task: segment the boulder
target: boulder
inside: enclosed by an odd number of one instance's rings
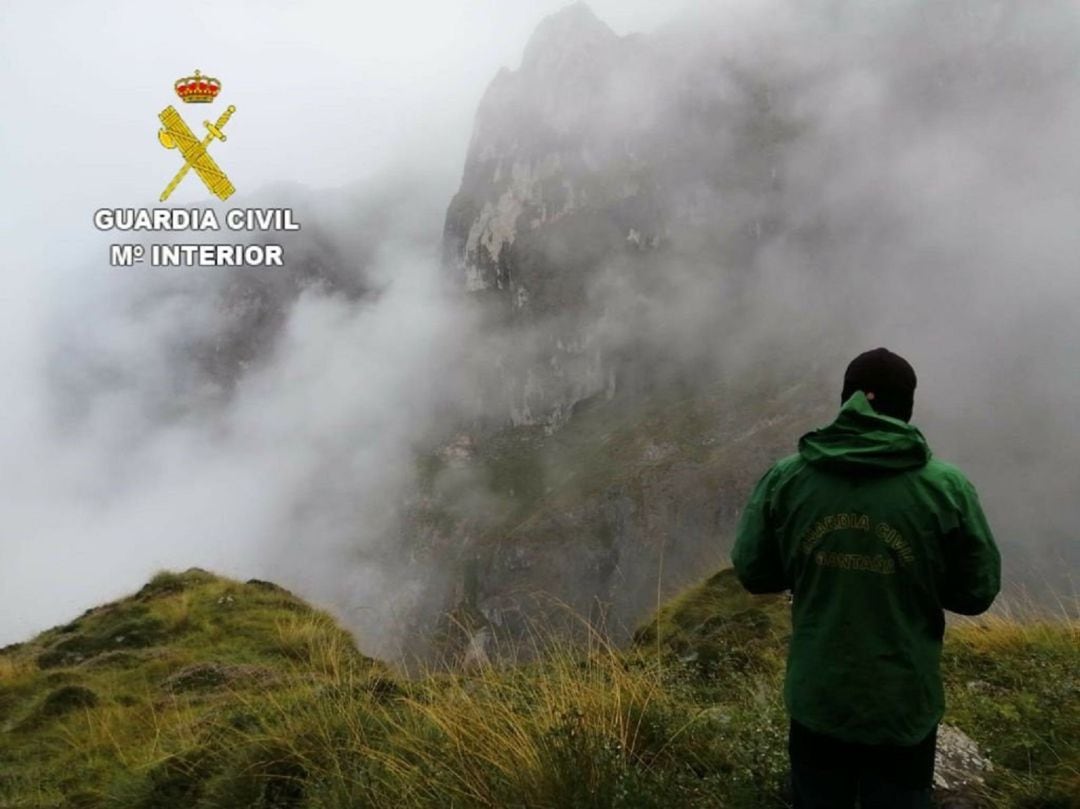
[[[942,809],[982,809],[986,804],[981,796],[986,774],[992,770],[992,763],[979,749],[977,743],[956,727],[946,724],[941,724],[938,731],[934,779],[934,793],[937,804]]]

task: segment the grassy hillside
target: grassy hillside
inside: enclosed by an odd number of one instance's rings
[[[834,406],[815,399],[809,381],[779,389],[762,378],[743,388],[716,381],[605,401],[602,396],[580,403],[567,423],[550,435],[541,427],[510,427],[464,435],[419,459],[421,493],[403,539],[412,557],[424,559],[447,575],[437,577],[448,592],[427,591],[431,599],[420,612],[425,620],[464,605],[506,633],[526,636],[530,620],[567,631],[564,606],[604,621],[610,632],[626,640],[647,611],[708,571],[727,563],[733,526],[754,482],[773,460],[792,451],[800,434],[831,417]],[[434,640],[435,656],[450,652],[440,640],[454,635],[423,625],[407,634],[419,641]]]
[[[788,624],[783,598],[747,596],[725,571],[674,599],[621,652],[597,640],[576,650],[536,637],[542,653],[530,664],[447,672],[406,679],[362,655],[334,620],[273,585],[254,581],[243,584],[193,569],[183,574],[161,573],[134,596],[89,611],[75,621],[0,652],[0,807],[261,807],[265,809],[371,807],[782,807],[786,722],[778,696]],[[1065,807],[1080,790],[1079,628],[1076,622],[1022,623],[996,619],[950,628],[945,658],[950,720],[987,748],[996,766],[988,784],[987,807]]]

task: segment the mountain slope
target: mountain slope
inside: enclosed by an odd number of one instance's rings
[[[364,657],[330,618],[268,582],[239,583],[193,570],[158,575],[135,595],[89,611],[72,622],[0,651],[0,807],[166,809],[170,807],[289,809],[368,807],[744,807],[783,806],[786,721],[778,697],[788,625],[784,598],[747,596],[728,569],[677,596],[637,633],[635,645],[620,651],[596,636],[576,651],[537,627],[538,658],[526,665],[437,671],[408,679]],[[989,749],[993,770],[966,774],[986,778],[961,789],[971,807],[1074,807],[1080,754],[1078,623],[1065,620],[1022,624],[998,619],[949,629],[944,660],[950,721]]]
[[[441,655],[472,645],[472,633],[487,627],[484,643],[489,646],[500,635],[504,651],[518,639],[526,646],[530,621],[580,631],[566,609],[604,625],[613,638],[626,638],[660,598],[665,599],[710,570],[727,566],[733,526],[752,485],[773,459],[792,452],[799,434],[828,420],[830,406],[809,382],[779,390],[762,381],[751,391],[736,391],[722,381],[689,389],[673,387],[641,397],[596,398],[578,405],[561,429],[549,435],[541,426],[508,426],[494,432],[461,435],[444,450],[423,459],[421,492],[411,512],[412,530],[404,538],[414,556],[439,560],[438,568],[449,574],[432,582],[423,614],[429,622],[410,629],[414,642],[436,635]],[[451,609],[471,613],[470,630],[446,647],[446,632],[429,624]],[[469,500],[468,492],[488,493],[480,502]]]
[[[1048,391],[1069,373],[1049,352],[1051,326],[1042,300],[1026,314],[1004,299],[991,308],[1017,329],[1005,340],[996,324],[983,330],[967,297],[990,295],[989,276],[1017,281],[1016,266],[982,253],[990,231],[967,232],[956,222],[982,207],[984,189],[1009,186],[1001,171],[988,171],[939,210],[928,204],[950,153],[983,154],[982,135],[1027,103],[1012,91],[1001,32],[972,25],[965,2],[945,2],[928,11],[896,7],[896,16],[867,14],[856,4],[811,5],[799,21],[700,13],[646,34],[619,36],[578,2],[540,22],[516,69],[499,71],[479,103],[460,185],[446,212],[443,243],[445,274],[485,318],[474,345],[476,415],[420,462],[427,479],[414,501],[402,544],[450,574],[427,587],[417,612],[419,636],[445,611],[454,608],[489,639],[501,629],[524,630],[552,598],[626,632],[662,597],[725,561],[735,519],[756,476],[794,448],[801,431],[825,424],[835,415],[844,367],[856,354],[884,343],[910,358],[919,375],[915,420],[937,455],[959,465],[976,484],[1003,552],[1006,587],[1038,593],[1072,586],[1075,471],[1068,436],[1080,434]],[[1014,361],[999,361],[990,344],[1017,349]],[[1019,14],[1017,26],[1051,19]],[[1006,234],[999,251],[1008,255],[1016,241]],[[1027,135],[1005,137],[1026,152]],[[1050,69],[1039,82],[1061,89]],[[1054,366],[1040,385],[1028,378]],[[952,42],[980,43],[958,51]]]

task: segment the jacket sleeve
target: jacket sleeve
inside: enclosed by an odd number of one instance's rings
[[[942,607],[953,612],[966,615],[977,615],[988,609],[1000,590],[1000,555],[974,488],[968,481],[963,480],[959,488],[959,527],[943,538],[942,551],[945,567],[941,597]]]
[[[789,588],[782,562],[779,539],[774,532],[771,500],[771,492],[775,470],[774,466],[758,481],[738,522],[735,541],[731,557],[737,577],[745,589],[754,594],[777,593]]]

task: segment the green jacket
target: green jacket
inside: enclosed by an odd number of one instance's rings
[[[1000,586],[1000,556],[972,485],[957,468],[933,458],[921,432],[906,422],[876,413],[862,391],[845,402],[833,424],[801,436],[798,454],[780,460],[759,480],[739,521],[732,559],[739,580],[752,594],[792,590],[792,632],[784,690],[785,703],[792,718],[813,730],[846,741],[874,744],[913,745],[924,738],[944,714],[944,696],[939,667],[945,609],[972,616],[989,608]]]

